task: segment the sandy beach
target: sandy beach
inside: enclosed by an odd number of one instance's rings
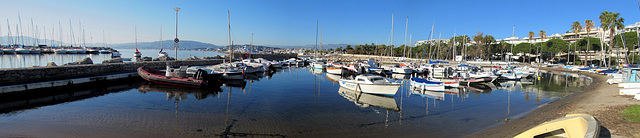
[[[601,137],[640,137],[640,123],[633,123],[625,121],[621,116],[622,112],[627,106],[640,104],[640,100],[634,100],[632,96],[623,96],[618,94],[619,89],[616,84],[610,85],[605,82],[610,78],[609,76],[594,74],[586,72],[576,72],[566,69],[542,67],[539,69],[550,71],[576,73],[586,75],[592,78],[593,82],[588,86],[589,91],[580,92],[557,100],[542,106],[532,111],[528,114],[520,118],[512,120],[508,120],[506,124],[487,129],[468,136],[466,137],[513,137],[518,134],[544,122],[548,121],[573,113],[583,113],[590,114],[597,118],[601,124]]]

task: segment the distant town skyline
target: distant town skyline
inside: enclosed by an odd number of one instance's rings
[[[7,36],[9,26],[14,37],[21,32],[26,36],[33,36],[37,26],[39,38],[43,39],[45,34],[50,39],[70,43],[71,27],[75,39],[82,39],[83,33],[86,43],[134,43],[137,32],[137,42],[149,42],[161,40],[160,32],[162,24],[162,40],[172,40],[175,36],[175,7],[182,8],[178,13],[178,37],[182,40],[192,40],[222,46],[228,45],[228,32],[227,9],[230,13],[232,40],[236,44],[250,44],[253,36],[254,45],[275,46],[298,46],[314,45],[316,41],[316,21],[322,35],[321,40],[322,44],[349,44],[354,45],[375,43],[380,44],[389,44],[391,29],[391,17],[393,12],[393,44],[399,46],[405,43],[405,27],[407,16],[409,21],[406,43],[410,45],[409,38],[410,34],[412,42],[429,39],[430,28],[434,25],[433,39],[438,39],[439,33],[443,39],[451,38],[454,34],[474,36],[479,31],[499,39],[512,36],[512,29],[515,24],[515,37],[525,37],[529,31],[537,32],[544,29],[548,35],[566,33],[575,21],[593,20],[596,27],[600,26],[599,14],[604,11],[618,12],[625,21],[625,26],[639,21],[640,9],[637,1],[614,0],[610,1],[516,1],[420,1],[416,0],[398,1],[367,1],[363,0],[335,1],[301,1],[285,0],[263,1],[181,1],[173,0],[151,1],[146,0],[136,1],[115,0],[111,1],[33,0],[24,1],[6,1],[4,10],[0,14],[4,21],[0,21],[0,36]],[[8,40],[4,39],[0,43],[6,44]]]

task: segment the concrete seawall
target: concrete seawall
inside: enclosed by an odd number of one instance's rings
[[[45,67],[13,68],[15,69],[0,69],[0,86],[17,84],[38,82],[58,80],[102,75],[122,73],[136,72],[137,67],[145,66],[153,68],[164,68],[168,63],[175,67],[184,66],[189,66],[212,65],[222,63],[223,59],[212,59],[208,60],[166,61],[131,62],[127,63],[93,64],[63,66]]]

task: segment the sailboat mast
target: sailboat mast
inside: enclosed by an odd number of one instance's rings
[[[456,59],[455,58],[456,50],[456,32],[454,28],[453,46],[452,47],[452,60]]]
[[[233,59],[233,46],[231,40],[231,31],[230,33],[231,28],[230,23],[230,12],[228,9],[228,33],[229,45],[229,49],[230,57],[229,61],[230,63]]]
[[[135,43],[136,53],[138,49],[137,46],[137,26],[134,26],[135,42]]]
[[[406,40],[407,36],[408,24],[408,16],[406,19],[405,31],[404,42],[403,57],[407,58],[406,57],[406,49],[407,45]]]
[[[314,48],[315,49],[314,52],[314,56],[318,55],[317,54],[317,51],[318,47],[317,49],[318,45],[318,29],[319,21],[317,20],[316,35],[316,40]]]
[[[162,41],[162,24],[161,26],[160,36],[160,40],[161,52],[163,48]]]
[[[394,54],[393,49],[394,49],[393,42],[393,24],[394,14],[392,11],[391,30],[391,36],[390,40],[391,38],[391,43],[390,54],[393,59],[393,52]]]

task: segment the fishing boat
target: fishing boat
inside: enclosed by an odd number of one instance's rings
[[[328,66],[325,68],[328,74],[335,74],[337,75],[342,74],[342,69],[341,67],[331,66],[330,67]]]
[[[459,87],[459,81],[454,79],[440,79],[428,78],[429,81],[439,82],[443,82],[445,87],[450,88],[454,88]]]
[[[469,78],[461,79],[460,78],[459,83],[469,85],[483,83],[490,82],[494,79],[490,77],[481,77],[479,78]]]
[[[137,70],[139,75],[144,79],[154,83],[170,85],[182,86],[191,87],[201,87],[209,85],[208,80],[205,79],[207,74],[204,70],[200,70],[191,78],[186,77],[186,69],[179,69],[172,71],[173,69],[168,68],[167,72],[161,71],[146,67],[139,67]],[[182,70],[185,71],[184,75],[179,75]]]
[[[515,138],[522,138],[545,137],[569,137],[592,138],[599,137],[600,128],[600,124],[598,120],[594,117],[588,114],[569,114],[564,117],[549,121],[541,124],[515,136]]]
[[[418,88],[423,90],[436,91],[444,91],[445,87],[444,83],[442,82],[431,81],[424,79],[415,77],[411,77],[411,84],[414,88]]]
[[[379,76],[377,76],[369,74],[362,74],[364,75],[359,75],[357,76],[353,79],[339,79],[340,86],[343,87],[360,92],[372,94],[384,95],[389,96],[394,96],[397,91],[402,84],[401,82],[393,82],[387,78]]]

